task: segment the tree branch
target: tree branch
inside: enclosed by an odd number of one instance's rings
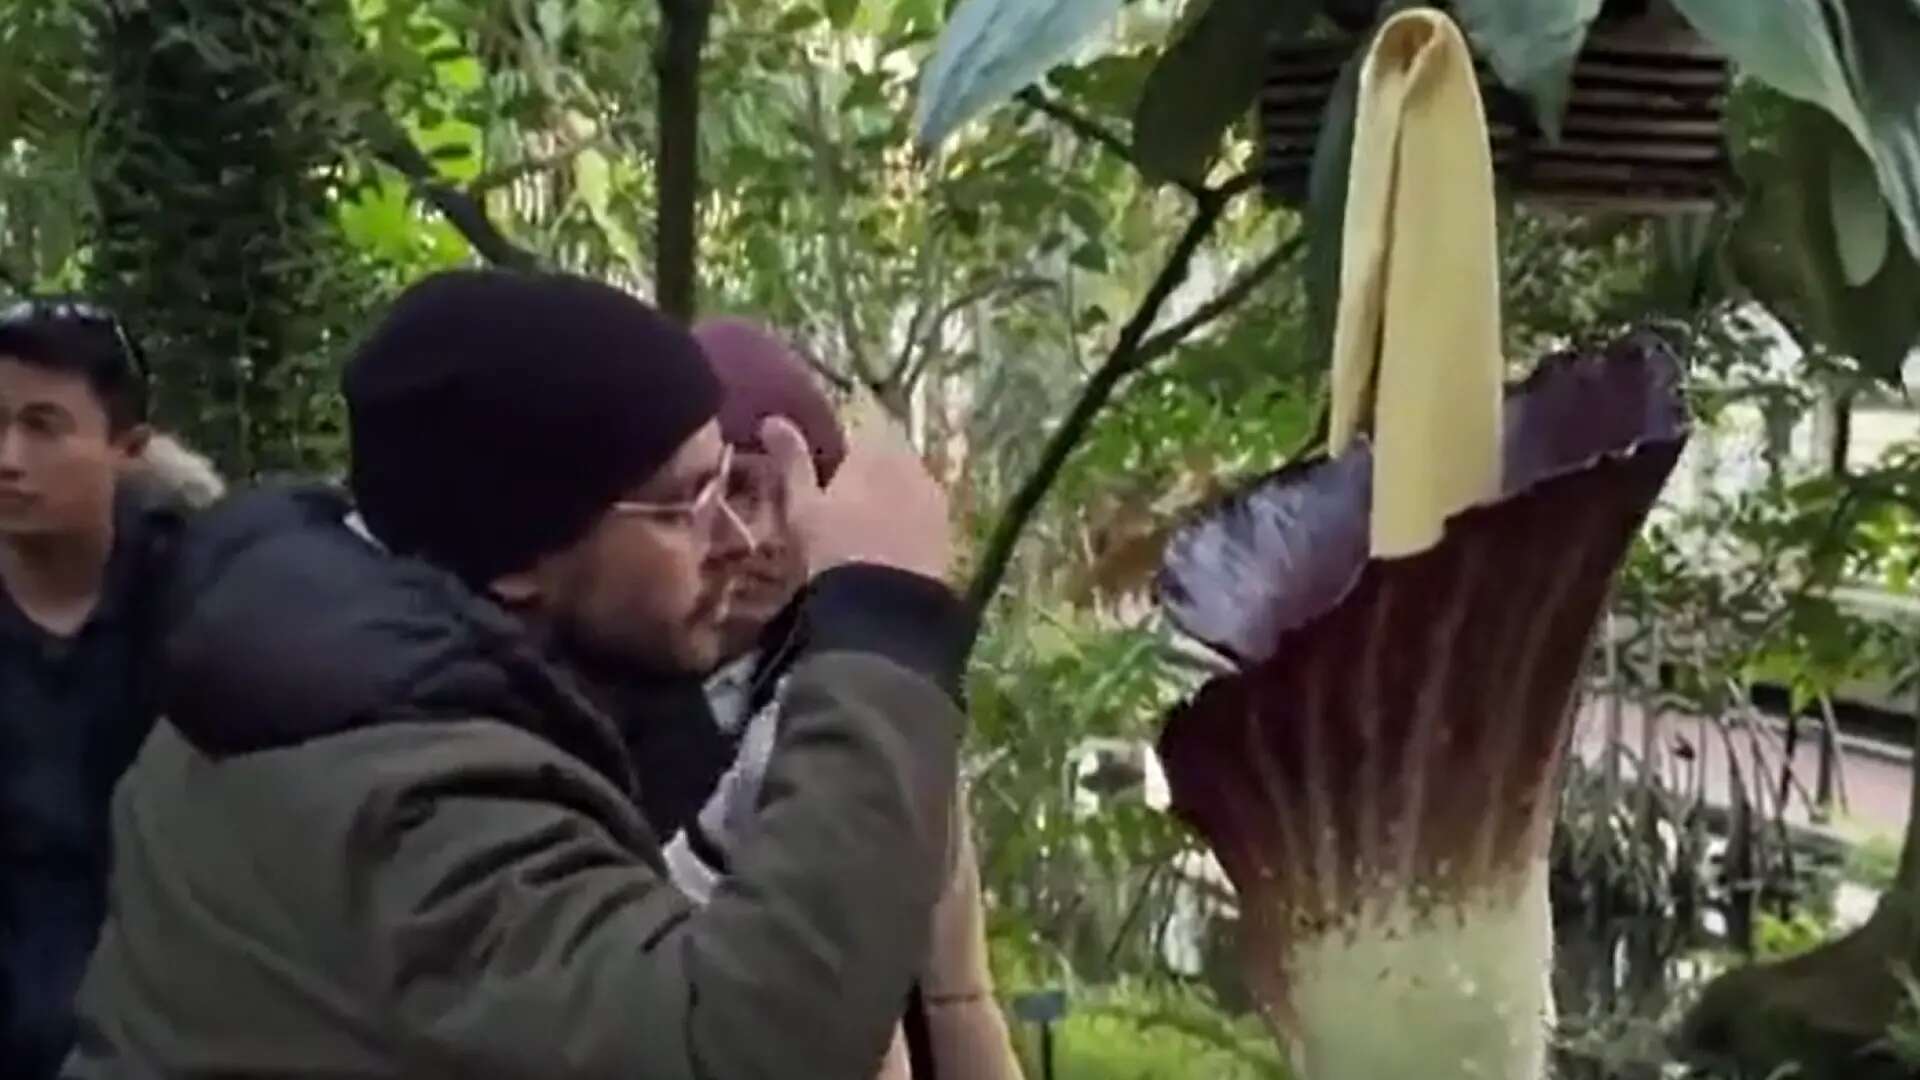
[[[701,55],[707,39],[713,0],[659,0],[665,29],[655,56],[659,115],[657,234],[655,271],[656,299],[663,311],[683,321],[692,320],[697,304],[697,220],[699,189],[699,83]]]
[[[881,382],[881,375],[869,361],[853,303],[842,230],[830,227],[823,238],[842,344],[855,377],[870,390],[884,398],[887,388]],[[834,220],[844,208],[838,178],[837,147],[828,131],[817,68],[810,64],[804,70],[816,181],[829,202],[829,220]]]
[[[1185,318],[1142,342],[1135,361],[1136,368],[1143,367],[1176,348],[1191,335],[1243,303],[1257,288],[1304,250],[1306,239],[1305,232],[1296,232],[1253,265],[1243,271],[1218,293]]]
[[[1028,275],[1014,278],[998,280],[979,287],[946,304],[933,318],[925,322],[923,327],[903,350],[901,358],[905,370],[897,369],[890,382],[897,383],[904,392],[917,384],[931,358],[923,350],[917,360],[913,358],[913,349],[935,328],[943,325],[956,314],[1004,290],[1017,296],[1052,288],[1056,283],[1043,277]]]
[[[1131,146],[1123,137],[1069,106],[1049,97],[1036,86],[1030,86],[1016,94],[1017,100],[1031,109],[1055,120],[1078,136],[1102,147],[1144,174]],[[1204,198],[1213,190],[1194,180],[1177,179],[1172,182],[1195,198]]]
[[[836,370],[814,356],[811,350],[806,350],[801,353],[809,367],[827,381],[839,393],[847,395],[853,394],[861,386],[855,380]]]
[[[891,364],[886,378],[889,385],[899,385],[912,367],[915,348],[922,337],[924,324],[930,309],[938,300],[942,290],[935,288],[936,264],[939,259],[938,234],[934,235],[919,245],[916,261],[915,277],[919,290],[913,311],[909,318],[904,340],[897,356]]]
[[[494,223],[478,198],[446,182],[426,155],[393,119],[379,114],[363,122],[362,133],[376,157],[407,179],[416,197],[438,210],[486,262],[511,269],[528,270],[538,268],[542,261],[539,256],[508,238]]]
[[[570,144],[551,154],[530,158],[481,175],[467,185],[466,192],[477,198],[497,189],[508,186],[530,176],[567,165],[587,150],[605,147],[608,143],[606,136],[593,136]]]
[[[1165,302],[1186,277],[1194,255],[1216,226],[1232,199],[1219,190],[1203,189],[1194,214],[1100,368],[1087,380],[1072,408],[1049,439],[1036,466],[1020,486],[996,524],[967,593],[968,606],[977,615],[982,615],[1003,582],[1019,539],[1098,413],[1107,405],[1120,383],[1146,365],[1139,359],[1140,349]]]

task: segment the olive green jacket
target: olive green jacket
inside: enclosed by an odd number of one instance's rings
[[[80,996],[81,1039],[64,1075],[80,1080],[132,1077],[801,1078],[868,1080],[876,1073],[914,976],[930,949],[929,912],[947,877],[960,715],[924,668],[937,650],[866,648],[867,636],[925,639],[925,622],[945,610],[922,584],[866,569],[822,581],[816,653],[795,668],[757,822],[712,902],[698,910],[667,883],[656,837],[634,807],[621,740],[552,668],[526,653],[511,621],[423,567],[354,550],[359,538],[328,527],[339,506],[310,495],[220,512],[184,560],[181,625],[168,644],[174,712],[149,741],[116,796],[111,914]]]

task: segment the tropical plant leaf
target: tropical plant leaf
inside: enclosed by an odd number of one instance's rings
[[[1307,5],[1287,0],[1189,0],[1175,39],[1150,74],[1134,118],[1134,158],[1150,180],[1198,180],[1219,148],[1222,133],[1247,109],[1263,82],[1265,49],[1272,33],[1302,27],[1311,11]]]
[[[1889,239],[1889,214],[1880,192],[1873,165],[1862,153],[1842,153],[1829,158],[1829,207],[1839,260],[1847,285],[1858,287],[1872,280],[1884,263]]]
[[[962,0],[950,19],[923,74],[915,120],[918,143],[923,150],[932,150],[967,120],[1030,83],[1064,58],[1089,35],[1112,21],[1124,0]]]
[[[1865,147],[1870,145],[1868,128],[1822,11],[1822,0],[1673,0],[1677,10],[1703,36],[1745,72],[1783,94],[1826,110]]]
[[[1870,138],[1869,145],[1881,190],[1899,223],[1908,253],[1920,259],[1920,62],[1920,3],[1886,0],[1870,3],[1848,0],[1835,6],[1846,61]]]
[[[1880,270],[1862,286],[1849,286],[1834,228],[1832,198],[1833,157],[1851,154],[1863,170],[1867,165],[1864,154],[1841,125],[1822,109],[1796,103],[1789,105],[1776,150],[1741,163],[1752,192],[1730,240],[1730,260],[1742,284],[1771,309],[1833,351],[1853,357],[1873,376],[1898,383],[1902,362],[1920,340],[1920,266],[1902,245],[1887,243]]]
[[[1530,101],[1540,126],[1550,139],[1557,141],[1570,91],[1573,66],[1586,38],[1587,30],[1602,6],[1602,0],[1457,0],[1454,11],[1474,43],[1484,54],[1503,84],[1523,93]]]
[[[1363,44],[1344,65],[1335,84],[1317,138],[1309,176],[1309,190],[1304,222],[1308,243],[1305,268],[1310,361],[1323,366],[1330,363],[1340,287],[1343,233],[1360,70],[1367,49]]]

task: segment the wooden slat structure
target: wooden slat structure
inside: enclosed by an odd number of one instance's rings
[[[1732,173],[1723,131],[1724,106],[1732,77],[1727,61],[1678,20],[1645,18],[1631,23],[1596,26],[1576,63],[1572,91],[1559,142],[1551,142],[1538,130],[1524,101],[1501,86],[1483,62],[1476,65],[1488,110],[1495,168],[1521,198],[1576,209],[1663,213],[1710,208],[1726,187]],[[1259,104],[1263,181],[1270,194],[1284,201],[1301,202],[1306,195],[1315,143],[1340,69],[1357,48],[1358,39],[1278,43],[1269,51],[1268,71]]]

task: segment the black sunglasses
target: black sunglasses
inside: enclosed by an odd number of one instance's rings
[[[113,334],[129,368],[144,382],[150,377],[144,354],[134,343],[121,320],[109,310],[83,301],[41,301],[29,300],[17,303],[0,312],[0,326],[25,326],[37,323],[57,323],[64,322],[105,326]]]

